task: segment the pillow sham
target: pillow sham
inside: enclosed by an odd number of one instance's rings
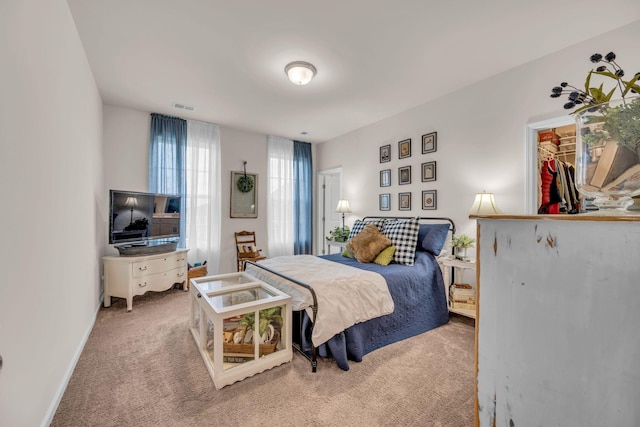
[[[354,223],[349,235],[349,241],[354,237],[360,232],[369,224],[374,224],[381,233],[383,231],[386,220],[380,219],[382,220],[367,220],[365,221],[357,219]]]
[[[414,262],[417,240],[418,242],[419,224],[417,217],[412,219],[387,221],[384,226],[384,233],[391,241],[391,245],[397,247],[393,257],[393,261],[399,264],[410,266],[414,266]]]
[[[357,261],[364,263],[371,263],[381,251],[391,245],[391,240],[379,231],[377,227],[373,224],[369,224],[352,239],[348,242],[346,247],[352,251]]]
[[[417,249],[426,251],[438,257],[446,241],[449,231],[450,224],[420,224],[417,245]]]
[[[373,262],[380,265],[385,266],[389,265],[393,259],[393,255],[394,255],[396,249],[395,246],[389,246],[381,251],[376,257]]]

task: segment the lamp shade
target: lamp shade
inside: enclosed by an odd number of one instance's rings
[[[291,82],[297,85],[305,85],[309,83],[316,74],[316,68],[311,64],[307,62],[301,61],[296,61],[288,64],[285,68],[285,72]]]
[[[474,202],[469,213],[471,215],[494,215],[503,213],[497,208],[494,197],[493,193],[484,192],[476,194]]]
[[[127,197],[126,201],[125,202],[125,206],[132,207],[137,207],[138,205],[138,201],[136,197]]]
[[[339,200],[336,208],[336,212],[341,213],[352,213],[348,200]]]

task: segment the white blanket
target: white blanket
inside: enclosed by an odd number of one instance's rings
[[[312,341],[315,346],[322,344],[338,333],[355,324],[393,312],[394,304],[384,278],[379,274],[329,261],[310,255],[296,255],[271,258],[261,261],[261,264],[279,273],[302,282],[312,287],[316,294],[318,311],[312,334]],[[310,292],[303,288],[256,267],[247,264],[247,272],[292,296],[294,310],[307,309],[307,313],[312,317],[311,309],[312,299]]]

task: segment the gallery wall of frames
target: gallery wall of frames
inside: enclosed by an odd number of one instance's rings
[[[432,153],[437,152],[437,132],[431,132],[421,136],[421,153],[412,156],[413,147],[411,138],[398,141],[397,146],[397,157],[400,162],[398,168],[384,168],[385,163],[391,162],[394,150],[391,144],[384,145],[379,148],[379,161],[381,165],[379,184],[381,191],[379,195],[379,211],[390,211],[393,203],[397,203],[398,211],[410,211],[412,207],[412,191],[402,191],[402,185],[412,184],[412,168],[419,168],[421,182],[426,183],[435,182],[437,178],[437,162],[432,159]],[[425,184],[425,189],[421,191],[421,204],[422,210],[437,210],[437,189],[429,189],[429,184]],[[397,191],[393,194],[392,191],[397,184]]]

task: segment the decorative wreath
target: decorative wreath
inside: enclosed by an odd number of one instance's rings
[[[254,181],[252,177],[243,175],[238,178],[237,183],[238,190],[244,193],[247,193],[254,189]]]

